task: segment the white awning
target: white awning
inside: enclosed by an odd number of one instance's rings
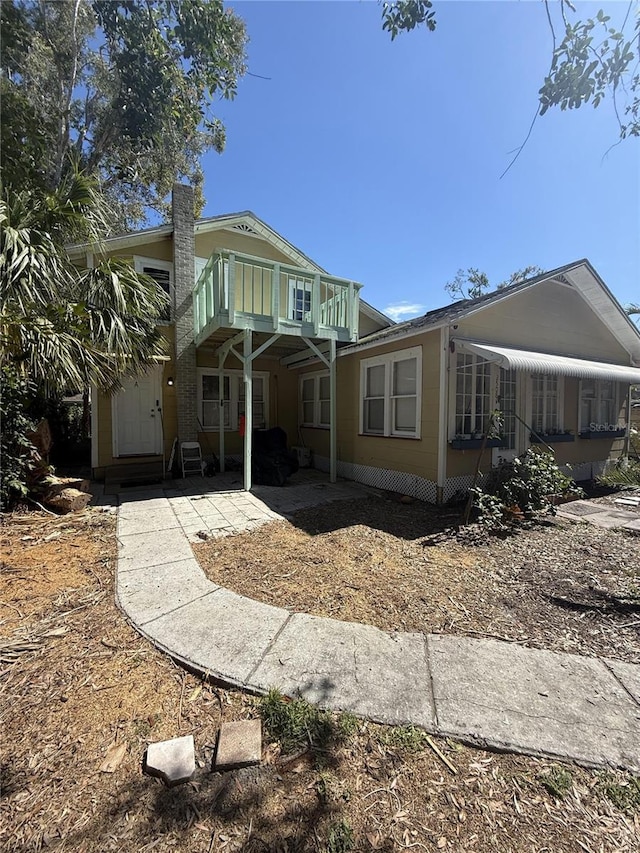
[[[580,359],[572,357],[522,350],[461,340],[455,340],[456,345],[461,351],[472,353],[497,364],[506,369],[521,370],[529,372],[570,376],[581,378],[608,379],[633,384],[640,384],[640,368],[616,364]]]

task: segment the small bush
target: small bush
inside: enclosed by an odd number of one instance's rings
[[[631,777],[621,781],[615,776],[604,771],[600,776],[598,784],[598,789],[620,810],[631,814],[640,810],[640,778],[636,777]]]
[[[625,488],[635,488],[640,486],[640,428],[631,425],[630,430],[630,435],[629,458],[622,458],[617,461],[616,465],[612,467],[598,478],[598,482],[606,486]]]
[[[283,753],[290,753],[308,746],[321,750],[327,749],[329,745],[342,739],[330,712],[321,710],[301,699],[288,700],[277,689],[272,688],[266,696],[259,701],[260,712],[269,735],[280,744]]]
[[[571,773],[567,768],[556,766],[550,769],[548,773],[538,776],[543,786],[551,795],[557,799],[562,799],[569,793],[573,786],[573,778]]]
[[[482,485],[470,489],[479,522],[493,526],[499,526],[506,520],[543,511],[555,514],[557,501],[568,496],[582,496],[583,492],[568,475],[564,474],[558,466],[552,453],[542,448],[532,447],[511,462],[502,464],[490,471]]]
[[[329,829],[326,848],[326,853],[347,853],[354,849],[355,839],[353,830],[345,819],[333,824]]]
[[[420,751],[425,747],[428,736],[426,732],[413,726],[395,726],[383,731],[381,738],[386,745],[408,752],[415,753]]]

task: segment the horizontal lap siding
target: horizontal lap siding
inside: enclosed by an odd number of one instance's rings
[[[435,480],[437,476],[437,441],[439,394],[439,331],[339,357],[337,361],[337,433],[338,459],[343,462],[415,474],[426,479]],[[422,345],[422,380],[421,439],[360,435],[360,362],[364,359],[414,347]],[[329,430],[303,428],[304,441],[318,456],[329,457]],[[322,365],[317,364],[296,372],[296,377],[322,369]]]

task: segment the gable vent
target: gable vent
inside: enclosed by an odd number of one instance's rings
[[[244,223],[240,223],[231,227],[234,230],[259,236],[257,232],[250,226]]]

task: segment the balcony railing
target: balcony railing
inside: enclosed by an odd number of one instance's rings
[[[214,331],[222,327],[242,329],[246,328],[314,338],[334,338],[341,341],[356,341],[358,331],[358,293],[361,285],[350,281],[248,255],[223,251],[211,256],[194,287],[194,316],[196,343],[200,343]]]

